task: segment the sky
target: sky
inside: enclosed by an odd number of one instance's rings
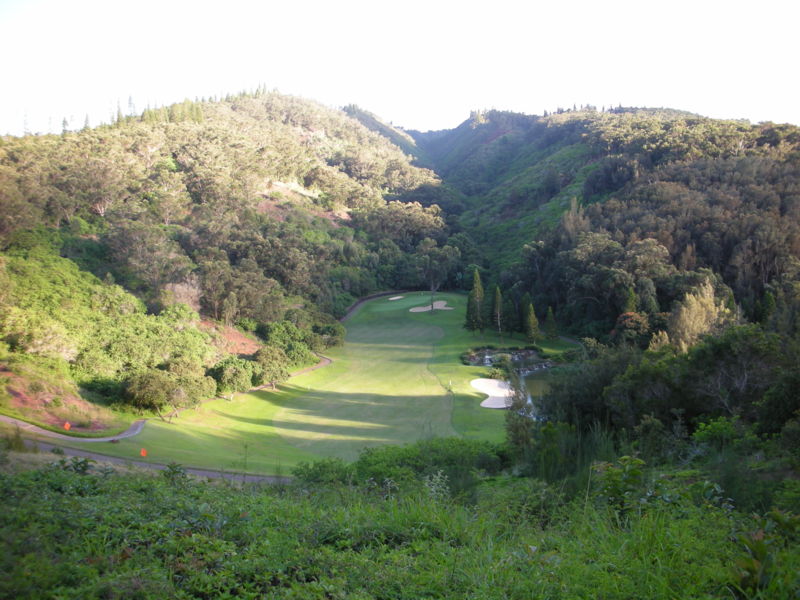
[[[278,0],[206,2],[202,0],[0,0],[0,82],[0,134],[59,132],[65,117],[71,129],[82,128],[87,114],[91,125],[108,122],[119,106],[128,115],[131,102],[137,113],[150,106],[253,89],[260,85],[337,107],[353,103],[396,125],[424,131],[456,127],[475,109],[500,109],[535,114],[575,105],[672,107],[713,117],[800,124],[800,86],[796,37],[800,3],[795,0],[703,0],[659,2],[644,0],[563,1],[507,0],[402,0]]]

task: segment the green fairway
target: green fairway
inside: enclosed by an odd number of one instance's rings
[[[471,346],[501,343],[495,333],[473,334],[462,329],[466,296],[458,294],[438,294],[436,300],[446,300],[453,310],[411,313],[408,308],[427,305],[430,295],[416,292],[394,301],[382,297],[365,303],[347,323],[346,344],[330,351],[331,365],[291,379],[276,392],[264,391],[237,395],[233,402],[217,399],[182,413],[171,425],[151,418],[141,435],[115,443],[71,444],[79,448],[140,460],[140,448],[148,450],[146,460],[164,463],[172,461],[195,467],[269,474],[284,473],[301,461],[330,456],[353,460],[363,447],[385,444],[400,444],[430,437],[459,435],[498,442],[503,439],[504,411],[479,408],[483,396],[470,387],[470,380],[486,375],[487,368],[461,365],[459,355]],[[505,345],[522,345],[522,340],[505,338]]]

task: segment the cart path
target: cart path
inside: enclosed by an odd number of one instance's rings
[[[135,436],[141,432],[148,419],[138,419],[126,430],[113,436],[99,437],[79,437],[60,433],[45,429],[19,419],[3,415],[0,415],[0,421],[15,425],[20,428],[23,432],[34,434],[57,440],[82,443],[107,442],[113,442],[118,440]],[[297,371],[291,374],[292,377],[304,374],[318,369],[327,366],[332,363],[332,359],[318,354],[320,361],[316,364]],[[249,391],[256,391],[271,388],[269,384],[253,388]]]
[[[159,463],[154,463],[127,459],[109,456],[102,454],[70,448],[66,448],[58,445],[40,441],[26,440],[26,444],[29,448],[44,451],[50,451],[57,449],[65,455],[91,459],[100,463],[107,463],[156,470],[166,470],[169,466]],[[287,484],[294,480],[290,477],[256,475],[226,471],[219,471],[187,467],[183,467],[186,473],[201,478],[222,479],[252,483]]]
[[[386,296],[391,296],[393,295],[407,293],[407,290],[397,290],[393,291],[386,291],[373,294],[363,297],[358,300],[347,309],[345,315],[338,319],[343,323],[350,319],[361,307],[365,303],[373,299]]]
[[[125,438],[132,437],[140,433],[147,419],[141,419],[137,420],[126,430],[113,436],[103,437],[91,437],[93,438],[71,436],[48,430],[29,423],[25,421],[8,416],[0,415],[0,421],[16,425],[20,430],[54,439],[70,441],[71,442],[110,442]]]

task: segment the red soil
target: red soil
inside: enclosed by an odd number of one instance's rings
[[[9,408],[27,419],[53,426],[60,427],[68,421],[73,432],[93,432],[108,429],[107,425],[98,419],[100,411],[97,406],[72,393],[59,388],[44,385],[39,382],[34,382],[14,373],[5,365],[0,364],[0,386],[4,385],[10,397]]]
[[[252,355],[262,347],[262,344],[249,338],[239,331],[232,327],[218,324],[208,320],[205,320],[200,323],[201,328],[210,332],[216,333],[216,345],[221,351],[239,355]]]

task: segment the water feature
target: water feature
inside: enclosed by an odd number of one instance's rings
[[[527,391],[528,403],[532,403],[533,398],[538,398],[546,394],[549,389],[548,374],[547,369],[538,369],[523,376],[522,380],[523,380]]]

